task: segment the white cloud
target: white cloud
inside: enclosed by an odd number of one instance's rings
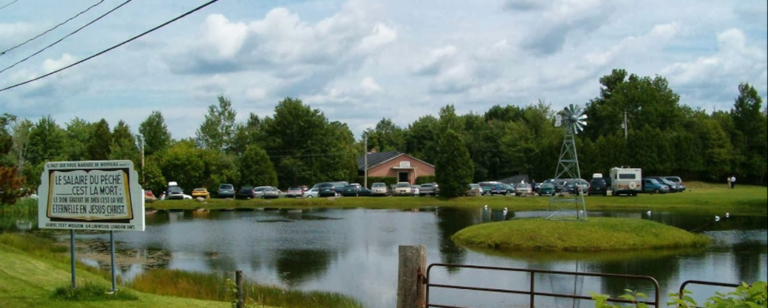
[[[246,97],[251,100],[261,100],[265,98],[266,98],[266,92],[264,89],[253,87],[255,88],[250,88],[247,90]]]
[[[381,91],[381,87],[377,84],[373,78],[369,77],[366,77],[361,81],[360,86],[365,93],[368,94],[375,92],[379,92]]]
[[[205,22],[201,27],[201,43],[205,46],[209,46],[217,52],[217,56],[223,58],[230,58],[236,55],[240,50],[247,35],[247,26],[242,23],[232,23],[224,16],[220,14],[212,14],[207,17]]]
[[[42,65],[43,73],[49,73],[76,62],[75,57],[65,52],[59,59],[47,59],[43,61]]]
[[[365,37],[356,48],[359,52],[363,53],[367,53],[375,51],[378,47],[384,46],[397,39],[397,32],[393,29],[388,27],[382,23],[378,23],[371,32],[369,36]]]
[[[454,58],[457,52],[457,48],[451,44],[443,47],[431,50],[428,56],[424,61],[413,68],[413,73],[421,75],[434,75],[440,73]]]

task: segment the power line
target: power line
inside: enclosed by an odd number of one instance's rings
[[[84,62],[108,52],[130,42],[165,26],[189,15],[199,10],[219,1],[220,0],[212,0],[210,1],[160,25],[155,27],[129,39],[111,47],[74,63],[38,77],[1,89],[0,92],[33,82],[52,75]],[[129,0],[125,3],[132,1]]]
[[[101,0],[75,15],[51,28],[40,34],[24,42],[10,48],[4,51],[0,52],[0,55],[5,55],[7,52],[17,48],[26,44],[42,36],[74,19],[90,10],[91,9],[99,5],[105,1]]]
[[[19,1],[20,0],[15,0],[1,7],[0,6],[0,10],[1,10]]]
[[[105,13],[88,23],[79,28],[56,41],[40,50],[21,60],[1,70],[0,69],[0,74],[15,66],[31,58],[53,46],[57,44],[70,36],[75,34],[81,30],[113,12],[133,0],[126,0],[126,1],[109,11]],[[34,79],[30,81],[37,80]],[[0,91],[6,90],[4,89]]]

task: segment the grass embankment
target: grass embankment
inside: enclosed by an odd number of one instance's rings
[[[709,241],[708,237],[691,233],[677,228],[648,220],[621,218],[591,218],[587,221],[556,221],[537,218],[531,218],[481,224],[468,227],[456,233],[452,238],[457,243],[465,246],[503,251],[517,251],[521,250],[544,251],[598,251],[694,247],[706,245]]]
[[[207,301],[134,292],[125,287],[119,287],[120,292],[129,293],[136,296],[137,300],[112,300],[106,301],[106,295],[99,300],[63,300],[67,295],[61,294],[62,290],[66,290],[71,280],[68,258],[63,257],[68,248],[55,245],[48,240],[29,235],[7,234],[0,234],[0,260],[3,260],[3,265],[0,269],[0,307],[103,307],[107,305],[117,307],[230,307],[228,302]],[[89,290],[106,290],[111,289],[109,280],[96,270],[87,268],[84,264],[78,264],[77,271],[78,285],[85,287],[87,285]],[[93,293],[88,299],[98,299]]]
[[[27,234],[0,234],[0,260],[6,261],[0,271],[0,307],[101,307],[105,305],[104,301],[88,301],[94,298],[93,293],[111,289],[111,285],[109,273],[80,263],[77,264],[77,274],[79,285],[86,287],[78,292],[71,292],[68,251],[68,247],[57,245],[51,240]],[[226,277],[214,274],[191,273],[177,270],[158,269],[145,272],[137,277],[126,286],[119,286],[120,293],[129,295],[121,298],[128,299],[134,294],[137,300],[110,300],[108,305],[120,307],[225,307],[234,297],[229,291],[234,285],[228,285]],[[329,307],[352,308],[364,307],[361,303],[351,298],[337,293],[314,291],[285,290],[274,286],[267,286],[246,282],[244,286],[246,299],[249,304],[262,308],[276,307],[293,308],[314,308]],[[78,298],[86,297],[79,301],[64,301],[63,298]]]
[[[285,198],[265,200],[260,199],[246,200],[233,200],[209,199],[204,202],[189,200],[158,201],[145,206],[165,210],[191,210],[201,207],[207,209],[245,209],[268,208],[355,208],[360,207],[376,209],[406,209],[435,206],[456,207],[479,207],[486,205],[492,208],[502,208],[507,207],[511,210],[546,210],[549,198],[545,196],[527,197],[503,196],[485,196],[481,197],[464,197],[452,199],[445,199],[437,197],[353,197],[297,199]],[[688,212],[711,214],[721,214],[729,211],[732,215],[745,215],[768,216],[768,188],[761,186],[742,185],[733,190],[728,189],[724,185],[713,185],[704,183],[692,182],[687,184],[689,188],[687,192],[663,194],[641,194],[636,197],[590,196],[585,197],[588,210],[642,210]]]

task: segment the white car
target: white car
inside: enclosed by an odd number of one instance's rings
[[[411,187],[411,191],[412,195],[417,196],[419,196],[420,192],[420,186],[418,185],[412,185]]]
[[[302,196],[304,197],[302,198],[314,198],[318,197],[318,188],[313,188],[304,192]]]
[[[371,187],[371,191],[372,195],[385,196],[388,194],[387,184],[380,182],[376,182],[378,183],[373,183]]]
[[[396,195],[412,195],[410,183],[406,182],[398,182],[395,186],[393,194]]]
[[[520,183],[515,186],[515,193],[517,196],[526,195],[531,195],[532,193],[532,189],[531,184],[525,183]]]

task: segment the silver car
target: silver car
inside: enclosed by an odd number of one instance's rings
[[[371,191],[372,195],[377,196],[384,196],[388,195],[388,189],[386,184],[381,182],[375,182],[377,183],[373,183],[371,187]]]

